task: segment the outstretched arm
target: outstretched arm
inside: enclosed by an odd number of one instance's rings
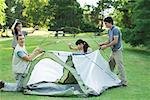
[[[73,50],[77,51],[79,49],[76,47],[72,47],[71,43],[69,43],[68,46],[71,50]]]
[[[111,42],[105,45],[103,45],[102,44],[101,49],[106,49],[104,48],[110,47],[118,43],[118,36],[114,36],[114,40]]]
[[[40,48],[35,48],[31,54],[30,55],[30,56],[32,59],[35,58],[35,57],[43,52],[44,52],[44,50]]]
[[[11,28],[11,29],[14,34],[14,28],[19,19],[16,19]]]
[[[110,47],[118,43],[118,36],[114,36],[114,40],[105,46]]]
[[[106,42],[99,43],[99,46],[105,45],[109,44],[109,41],[104,41]]]
[[[33,58],[29,55],[27,55],[21,58],[26,61],[31,61],[32,59]]]
[[[35,57],[43,52],[44,52],[44,50],[40,48],[37,48],[33,50],[35,51],[31,52],[33,53],[29,55],[27,54],[23,51],[18,51],[17,54],[19,57],[26,61],[30,61],[35,58]]]
[[[37,24],[34,28],[34,30],[30,32],[27,33],[29,34],[33,34],[35,31],[36,30],[38,29],[38,25]]]

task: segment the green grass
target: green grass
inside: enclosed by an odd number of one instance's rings
[[[124,44],[124,54],[123,52],[124,60],[124,64],[125,66],[128,83],[128,87],[121,87],[109,89],[101,94],[100,96],[94,97],[83,98],[75,97],[54,97],[44,96],[24,95],[19,92],[0,92],[0,100],[87,100],[85,99],[92,100],[150,100],[150,52],[145,50],[141,48],[134,48],[127,44]],[[39,47],[41,47],[47,50],[53,50],[70,51],[68,48],[67,43],[69,42],[74,43],[77,39],[81,38],[87,41],[91,47],[95,50],[99,48],[98,47],[95,41],[101,42],[107,39],[105,36],[93,37],[91,39],[91,34],[79,34],[76,38],[70,37],[61,37],[57,38],[51,37],[47,38],[47,35],[43,36],[28,36],[26,39],[26,47],[30,54],[35,47],[38,47],[42,40],[43,41],[42,45]],[[11,44],[11,40],[7,40],[5,41],[0,41],[0,80],[4,80],[8,82],[15,82],[13,76],[11,64],[12,56],[12,50],[10,46]],[[104,51],[106,52],[101,52],[104,57],[104,58],[108,59],[106,55],[107,54],[108,56],[110,52],[110,48]]]

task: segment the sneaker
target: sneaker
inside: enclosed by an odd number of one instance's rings
[[[4,88],[4,84],[6,84],[2,81],[0,81],[0,89],[3,88]]]
[[[126,84],[122,84],[122,87],[127,87],[129,85]]]
[[[127,82],[122,82],[121,80],[120,85],[120,86],[125,87],[127,87],[127,85],[128,87]]]
[[[124,87],[128,86],[127,83],[127,81],[123,82],[122,80],[121,82],[122,86]]]

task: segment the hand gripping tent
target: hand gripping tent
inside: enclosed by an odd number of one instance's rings
[[[50,52],[46,52],[42,54],[37,57],[30,63],[28,67],[29,67],[28,74],[24,76],[24,78],[22,82],[24,94],[44,95],[55,96],[70,96],[75,95],[79,96],[100,95],[102,92],[110,87],[117,86],[119,86],[120,81],[117,76],[112,72],[110,70],[108,62],[102,57],[99,51],[100,50],[97,50],[93,52],[92,53],[83,55],[75,54],[70,52],[54,51]]]

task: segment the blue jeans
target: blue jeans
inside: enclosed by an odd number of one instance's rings
[[[16,74],[15,75],[16,83],[9,83],[5,82],[4,88],[1,90],[6,91],[21,91],[22,88],[21,83],[21,82],[23,78],[23,74],[22,73],[18,73]]]

